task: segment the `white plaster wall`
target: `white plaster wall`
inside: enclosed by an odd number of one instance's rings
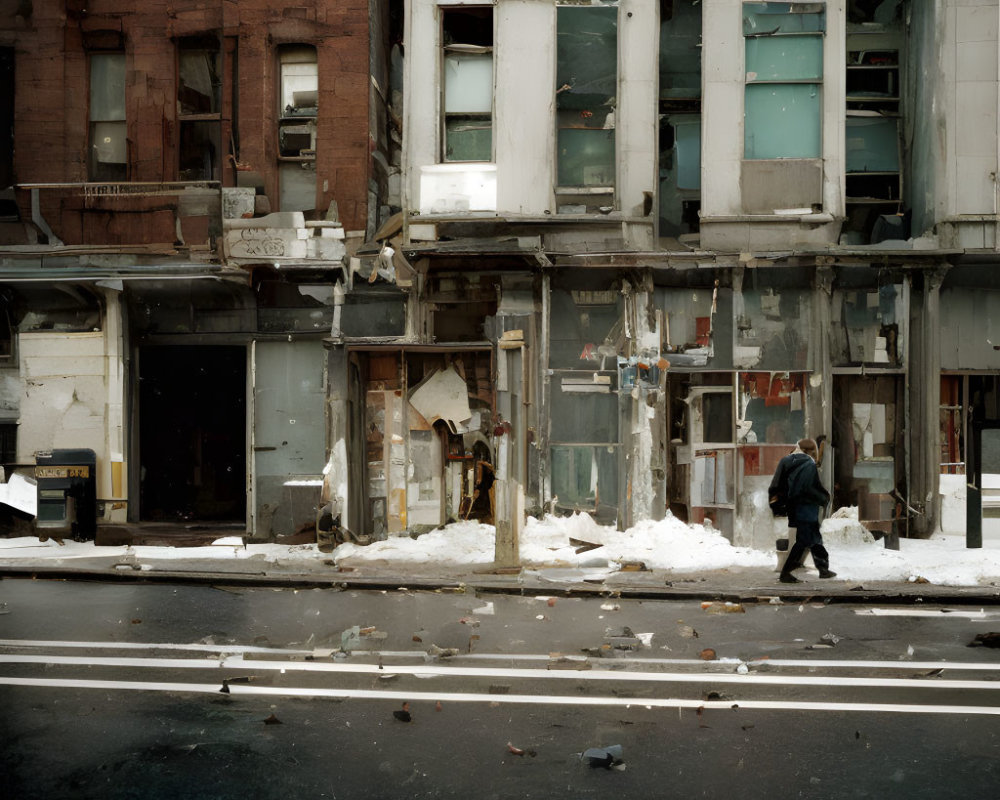
[[[32,462],[37,451],[59,448],[91,448],[97,457],[97,492],[99,498],[112,498],[111,464],[113,460],[123,461],[123,427],[122,423],[123,391],[120,324],[116,292],[109,292],[105,331],[71,333],[55,332],[20,333],[18,339],[21,384],[20,413],[17,447],[18,462]]]
[[[555,132],[555,4],[550,0],[509,0],[496,5],[496,31],[495,72],[497,76],[495,102],[495,150],[497,165],[497,205],[499,213],[535,215],[544,213],[553,207]]]
[[[702,56],[703,83],[702,114],[704,122],[702,126],[701,209],[703,216],[720,216],[740,214],[742,210],[740,186],[740,179],[744,134],[743,106],[744,50],[742,31],[742,0],[705,0],[703,13]]]
[[[947,45],[943,77],[944,97],[950,98],[954,108],[947,118],[952,121],[954,134],[949,141],[949,181],[953,206],[947,210],[946,214],[993,214],[997,212],[996,181],[998,150],[997,120],[998,112],[998,21],[1000,14],[996,0],[951,0],[943,31]]]
[[[703,15],[703,65],[702,188],[702,215],[706,217],[739,215],[743,213],[740,181],[744,139],[744,42],[742,30],[742,0],[705,0]],[[837,215],[843,214],[844,183],[845,55],[846,16],[844,0],[828,0],[824,47],[823,115],[821,154],[824,162],[823,194],[824,210]]]
[[[645,192],[653,194],[658,190],[656,173],[658,118],[659,25],[658,4],[639,0],[622,0],[619,9],[618,29],[619,89],[618,107],[616,113],[616,140],[618,163],[617,186],[620,210],[625,216],[642,217]]]
[[[538,215],[555,210],[554,187],[555,124],[556,0],[496,0],[494,7],[494,145],[496,168],[496,212],[507,215]],[[641,215],[646,192],[656,191],[657,117],[659,22],[658,4],[642,0],[621,0],[619,7],[619,85],[616,130],[618,167],[617,194],[622,213],[633,216]],[[440,149],[440,7],[458,5],[481,5],[485,3],[432,0],[406,0],[404,130],[405,209],[429,211],[449,204],[432,204],[426,192],[421,193],[421,173],[436,175]],[[652,242],[648,230],[631,234],[645,246]],[[485,207],[470,210],[492,210]]]

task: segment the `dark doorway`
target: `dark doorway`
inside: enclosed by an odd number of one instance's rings
[[[143,521],[246,521],[246,349],[241,346],[150,346],[141,348],[139,356],[140,478],[140,516]]]

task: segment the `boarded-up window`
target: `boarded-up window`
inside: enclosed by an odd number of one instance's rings
[[[557,180],[560,187],[612,187],[615,183],[615,116],[617,101],[617,7],[602,5],[566,6],[557,8],[557,62],[556,85],[557,131]]]
[[[89,116],[89,145],[88,178],[92,181],[121,181],[127,178],[127,153],[125,99],[125,55],[121,53],[94,53],[89,56],[90,81]]]
[[[745,38],[745,138],[744,155],[745,159],[818,158],[821,153],[821,92],[823,72],[823,33],[825,28],[824,3],[749,2],[743,4],[743,30]]]
[[[493,19],[492,8],[457,8],[444,11],[442,17],[444,113],[443,161],[492,161],[493,100],[494,86],[493,63]]]

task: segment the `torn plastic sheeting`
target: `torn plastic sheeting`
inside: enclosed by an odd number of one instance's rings
[[[438,420],[444,421],[454,433],[465,433],[470,431],[468,423],[473,418],[468,398],[468,387],[465,381],[451,365],[447,369],[436,371],[422,381],[412,392],[409,398],[410,404],[431,424]]]

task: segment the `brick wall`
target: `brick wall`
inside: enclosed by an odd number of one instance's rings
[[[15,179],[20,183],[87,181],[88,105],[87,43],[115,42],[106,31],[120,31],[126,56],[126,107],[130,181],[177,181],[179,129],[176,99],[176,39],[183,36],[220,35],[224,52],[221,133],[224,186],[248,182],[261,185],[275,211],[279,208],[277,157],[277,47],[283,44],[310,44],[317,48],[320,92],[317,125],[317,212],[322,216],[332,200],[337,202],[345,229],[364,229],[367,215],[367,186],[370,173],[368,0],[297,0],[293,7],[265,0],[199,2],[195,0],[104,0],[34,3],[29,18],[15,15],[15,3],[0,7],[0,44],[15,46]],[[140,243],[174,238],[159,220],[144,224],[109,222],[108,212],[87,213],[79,199],[43,191],[43,214],[58,235],[69,243]],[[27,216],[29,199],[24,192],[19,199]],[[230,155],[239,156],[239,171]]]

